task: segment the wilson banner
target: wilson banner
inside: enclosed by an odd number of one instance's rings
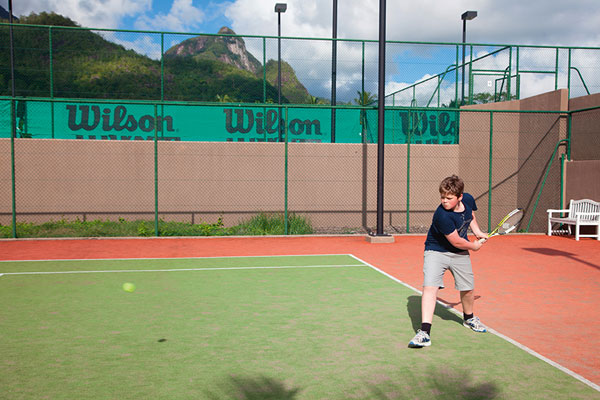
[[[277,107],[260,106],[212,105],[162,105],[51,101],[15,100],[15,129],[17,138],[96,140],[155,140],[175,141],[246,142],[283,142],[287,133],[288,142],[337,143],[376,143],[378,138],[377,119],[377,110],[337,109],[334,114],[330,108],[288,106],[281,109],[281,117]],[[420,111],[390,108],[385,111],[385,142],[392,144],[414,143],[419,144],[458,144],[458,111],[430,110]],[[2,99],[0,103],[0,135],[6,138],[11,136],[11,99]],[[335,114],[335,134],[332,134],[332,118]]]

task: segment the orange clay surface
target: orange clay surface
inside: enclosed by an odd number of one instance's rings
[[[491,238],[480,251],[472,253],[476,284],[475,314],[488,326],[595,383],[600,385],[600,354],[598,347],[600,340],[600,241],[585,239],[576,242],[572,237],[549,237],[541,235],[511,235]],[[260,237],[156,238],[27,240],[0,240],[0,260],[139,258],[156,258],[325,254],[352,254],[415,288],[420,289],[422,284],[422,264],[424,236],[396,236],[394,243],[371,244],[362,236],[330,237],[326,236]],[[446,289],[440,291],[440,300],[460,310],[459,295],[454,287],[451,275],[447,273],[445,279]],[[397,338],[401,341],[407,341],[411,338]]]

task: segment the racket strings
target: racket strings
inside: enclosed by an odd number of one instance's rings
[[[514,230],[517,226],[523,217],[523,212],[524,211],[520,210],[508,216],[500,223],[496,229],[499,234],[503,234],[508,233]]]

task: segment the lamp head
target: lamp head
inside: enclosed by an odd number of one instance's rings
[[[278,13],[285,13],[287,8],[287,4],[285,3],[277,3],[276,2],[274,11]]]
[[[461,19],[464,21],[465,20],[471,20],[477,17],[477,11],[466,11],[461,15]]]

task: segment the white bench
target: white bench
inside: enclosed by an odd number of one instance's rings
[[[568,225],[569,233],[571,232],[571,226],[575,225],[575,240],[579,240],[580,237],[594,237],[600,241],[600,203],[586,198],[581,200],[570,200],[569,209],[548,209],[548,235],[552,236],[552,223],[558,223],[564,225]],[[595,234],[580,234],[580,226],[596,226]],[[560,217],[560,213],[566,214],[566,217]]]

